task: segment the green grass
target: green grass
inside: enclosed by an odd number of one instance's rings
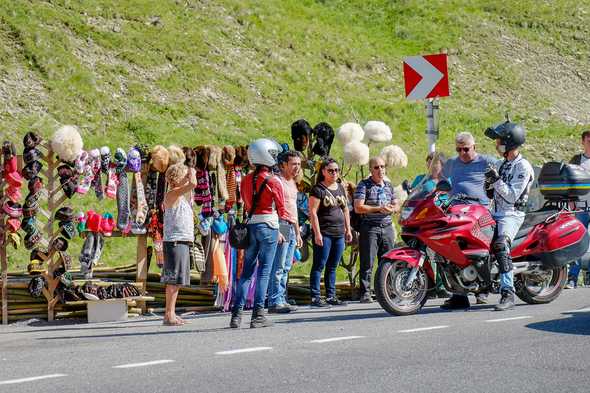
[[[126,147],[136,142],[193,145],[204,143],[242,144],[265,134],[288,142],[290,122],[302,117],[314,124],[324,120],[336,127],[347,121],[383,120],[393,128],[393,142],[403,147],[411,160],[407,168],[391,170],[390,176],[396,183],[422,172],[426,153],[424,108],[421,103],[407,102],[403,96],[402,60],[405,56],[445,52],[450,54],[451,97],[441,100],[439,148],[452,155],[452,138],[457,131],[470,130],[480,139],[479,150],[491,152],[493,146],[482,139],[484,128],[502,119],[506,110],[528,127],[530,142],[525,152],[534,162],[566,157],[577,149],[577,136],[588,117],[584,114],[571,122],[562,111],[547,115],[548,108],[568,105],[569,101],[525,80],[528,71],[542,74],[546,66],[542,60],[551,55],[563,56],[563,62],[587,78],[587,60],[590,53],[588,3],[568,0],[505,2],[501,1],[349,0],[177,0],[46,1],[0,0],[0,99],[7,110],[0,111],[0,138],[18,140],[31,128],[49,137],[59,124],[77,124],[82,130],[86,147]],[[128,263],[132,258],[124,240],[108,241],[104,261],[109,264]],[[101,211],[114,210],[112,202],[98,206],[91,197],[72,202],[77,209],[91,205]],[[512,50],[502,38],[532,50],[513,49],[522,61],[507,61],[506,50]],[[24,252],[10,253],[13,266],[23,268]],[[550,75],[546,85],[558,86],[565,75]],[[335,145],[334,154],[339,155],[342,147]],[[371,146],[376,154],[383,146]]]

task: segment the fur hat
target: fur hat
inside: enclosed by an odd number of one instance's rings
[[[383,122],[379,121],[369,121],[364,125],[365,137],[367,141],[376,142],[389,142],[392,138],[392,133],[390,127]]]
[[[345,145],[353,141],[362,141],[365,135],[365,131],[363,129],[358,123],[349,122],[343,124],[339,129],[337,133],[337,137],[341,144]]]
[[[331,144],[332,145],[335,135],[333,128],[326,122],[322,122],[317,124],[314,128],[312,132],[316,137],[316,141],[312,149],[313,153],[314,153],[322,157],[330,155]]]
[[[396,167],[406,167],[408,163],[408,159],[406,154],[399,146],[395,145],[390,145],[383,148],[380,155],[386,163],[387,167],[391,168]]]
[[[54,134],[51,141],[51,146],[53,150],[59,157],[62,161],[73,162],[79,155],[83,148],[83,140],[76,126],[66,125],[58,129]]]
[[[157,145],[152,148],[151,154],[151,165],[154,170],[161,173],[165,173],[169,165],[169,160],[170,156],[168,151],[163,145]]]
[[[208,167],[209,163],[210,151],[209,146],[201,145],[200,145],[195,148],[195,150],[197,157],[197,168],[201,169],[202,170],[206,170]]]
[[[234,147],[230,145],[227,145],[223,147],[223,156],[222,154],[223,164],[226,166],[233,165],[236,155],[236,151]]]
[[[208,165],[208,169],[210,170],[214,170],[218,168],[218,167],[222,162],[222,154],[223,152],[221,147],[212,145],[208,147],[210,152]]]
[[[186,158],[184,152],[182,148],[176,145],[171,145],[168,147],[169,157],[169,165],[173,165],[177,163],[184,163],[184,162]]]
[[[196,163],[197,157],[195,151],[191,148],[186,146],[182,148],[185,156],[185,165],[191,168],[195,168],[196,167]]]
[[[236,147],[235,151],[236,155],[234,161],[234,165],[238,167],[246,167],[249,165],[249,161],[247,155],[248,144],[244,146],[240,146]]]
[[[295,150],[302,152],[308,147],[310,141],[311,135],[313,131],[309,123],[304,119],[300,119],[291,124],[291,135],[294,145]]]
[[[352,141],[344,146],[343,151],[344,159],[345,163],[352,165],[364,165],[368,163],[370,154],[369,147],[365,144],[361,142],[357,141]]]

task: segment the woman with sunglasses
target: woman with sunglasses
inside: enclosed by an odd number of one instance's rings
[[[313,263],[310,275],[310,289],[312,300],[311,306],[320,308],[333,306],[346,304],[337,298],[335,285],[336,281],[336,271],[344,251],[346,242],[350,242],[352,237],[346,193],[339,181],[339,170],[337,162],[331,158],[327,158],[321,164],[315,185],[311,191],[309,201],[309,215],[314,236],[313,257]],[[325,267],[324,282],[326,290],[326,301],[320,297],[320,282],[321,274]]]

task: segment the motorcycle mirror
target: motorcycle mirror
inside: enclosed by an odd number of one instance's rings
[[[443,192],[447,192],[451,191],[451,184],[446,180],[442,180],[438,182],[436,187],[436,191]]]

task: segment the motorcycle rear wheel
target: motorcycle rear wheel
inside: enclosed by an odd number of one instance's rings
[[[546,270],[546,276],[544,280],[540,277],[535,278],[534,276],[520,274],[517,279],[516,292],[517,296],[523,301],[529,304],[544,304],[549,303],[558,297],[566,283],[567,279],[567,266],[564,266]]]
[[[408,288],[405,287],[405,282],[412,269],[406,262],[393,260],[382,260],[378,267],[375,277],[374,285],[376,297],[379,303],[384,310],[393,315],[402,316],[416,314],[423,306],[427,302],[428,278],[423,269],[419,269],[412,285]]]

